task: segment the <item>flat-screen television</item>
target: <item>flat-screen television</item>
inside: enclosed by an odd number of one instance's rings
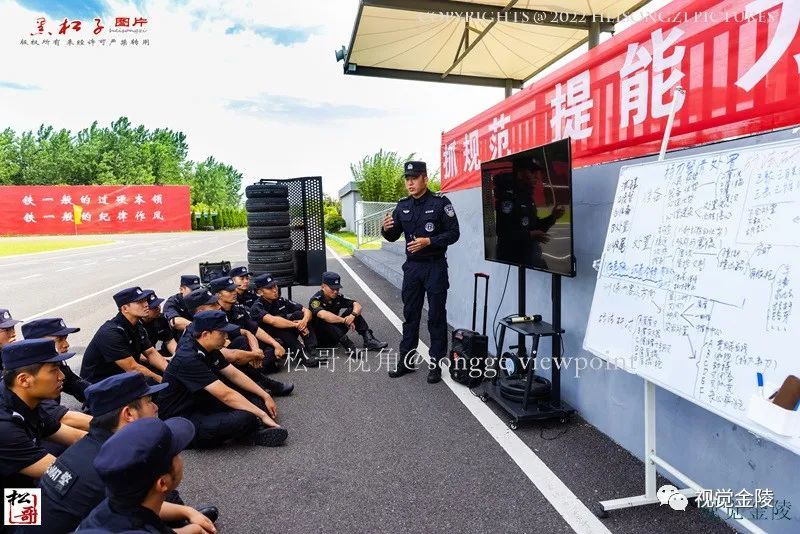
[[[485,260],[493,261],[572,277],[576,275],[573,242],[571,164],[570,139],[565,139],[486,162],[481,165]]]

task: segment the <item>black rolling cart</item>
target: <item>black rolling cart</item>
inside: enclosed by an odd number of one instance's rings
[[[551,290],[553,324],[542,321],[512,323],[510,318],[504,318],[498,322],[499,334],[495,373],[492,379],[484,381],[475,391],[482,401],[493,400],[511,416],[509,427],[515,431],[520,424],[536,421],[557,420],[564,423],[575,410],[561,399],[560,387],[561,337],[564,331],[560,326],[561,310],[561,276],[553,273]],[[518,358],[526,362],[524,376],[520,379],[513,379],[501,375],[499,364],[504,345],[507,330],[517,333],[518,337],[517,351]],[[539,342],[542,337],[552,337],[551,382],[536,376],[534,363],[538,352]],[[525,287],[525,267],[519,267],[519,315],[524,317]],[[542,395],[535,394],[534,389],[549,385],[549,393]],[[527,337],[532,337],[532,346],[529,355],[525,350]],[[517,390],[519,395],[509,395],[509,391]],[[522,384],[521,388],[513,388]]]

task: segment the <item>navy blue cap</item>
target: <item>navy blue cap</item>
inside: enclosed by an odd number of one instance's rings
[[[152,395],[168,387],[168,382],[149,386],[144,375],[136,371],[131,371],[109,377],[89,386],[85,391],[86,404],[92,416],[98,416],[123,407],[132,402],[145,396]]]
[[[31,365],[41,363],[54,363],[63,361],[75,355],[74,351],[60,354],[56,350],[54,341],[49,339],[25,339],[19,341],[13,342],[5,346],[2,351],[2,362],[5,370],[17,369]]]
[[[0,328],[9,328],[21,322],[18,320],[14,320],[9,310],[0,308]]]
[[[236,291],[237,286],[233,280],[229,277],[226,276],[213,279],[208,285],[209,290],[213,293],[217,293],[224,290],[227,291]]]
[[[209,304],[213,304],[218,302],[218,296],[214,294],[209,290],[204,288],[193,290],[193,291],[184,297],[184,301],[189,312],[193,314],[198,307]]]
[[[152,291],[148,290],[144,290],[137,286],[137,287],[126,288],[113,295],[113,297],[119,309],[124,305],[143,300],[148,300]]]
[[[30,321],[24,324],[21,328],[24,339],[30,339],[41,338],[50,336],[55,337],[63,336],[80,331],[80,328],[74,327],[67,327],[63,319],[59,318],[43,318]]]
[[[189,420],[181,417],[172,418],[164,421],[156,417],[141,418],[126,425],[114,434],[103,444],[93,462],[96,471],[105,484],[109,497],[139,497],[150,488],[157,479],[170,471],[173,459],[191,443],[195,434],[195,428]]]
[[[241,266],[231,269],[230,273],[229,273],[231,277],[237,276],[239,277],[246,276],[250,276],[251,274],[247,267],[245,266]]]
[[[152,292],[148,299],[148,305],[150,309],[154,309],[159,307],[163,303],[165,299],[157,297],[157,296],[153,290],[144,290]]]
[[[191,288],[192,290],[197,289],[201,287],[201,280],[199,276],[195,275],[182,275],[180,278],[180,286],[185,286]]]
[[[421,174],[427,174],[427,167],[425,162],[419,161],[409,161],[404,164],[404,174],[406,177],[411,176],[417,176]]]
[[[240,330],[239,326],[229,322],[225,313],[218,310],[201,311],[194,316],[192,324],[194,332],[198,333],[206,331],[223,331],[228,333]]]
[[[333,289],[337,289],[341,288],[341,279],[338,273],[334,272],[324,272],[322,275],[322,282],[328,286]]]
[[[264,288],[270,288],[276,286],[277,282],[275,281],[273,276],[269,273],[264,273],[257,276],[252,279],[255,289]]]

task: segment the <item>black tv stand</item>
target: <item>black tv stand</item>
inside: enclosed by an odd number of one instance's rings
[[[561,275],[552,274],[551,296],[552,300],[552,324],[543,321],[531,322],[511,323],[509,318],[499,321],[500,330],[495,375],[491,380],[486,380],[476,389],[476,393],[484,402],[491,398],[511,416],[509,427],[515,431],[519,424],[534,421],[557,420],[563,423],[576,411],[561,399],[560,388],[561,336],[564,332],[560,325],[561,321]],[[528,363],[525,376],[526,385],[521,403],[502,396],[500,389],[503,378],[499,376],[499,358],[503,351],[506,333],[508,329],[518,333],[517,356]],[[531,391],[535,376],[535,367],[534,363],[541,337],[552,337],[551,388],[549,397],[537,399],[532,398]],[[525,316],[525,280],[526,268],[520,266],[518,276],[519,316]],[[528,336],[533,337],[530,355],[526,354],[525,341]]]

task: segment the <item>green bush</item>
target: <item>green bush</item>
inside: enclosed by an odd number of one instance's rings
[[[197,219],[196,219],[194,210],[193,209],[190,213],[191,223],[191,229],[193,230],[197,230]]]
[[[325,230],[330,233],[335,233],[342,229],[346,224],[345,220],[334,210],[325,214],[325,220],[324,222]]]

